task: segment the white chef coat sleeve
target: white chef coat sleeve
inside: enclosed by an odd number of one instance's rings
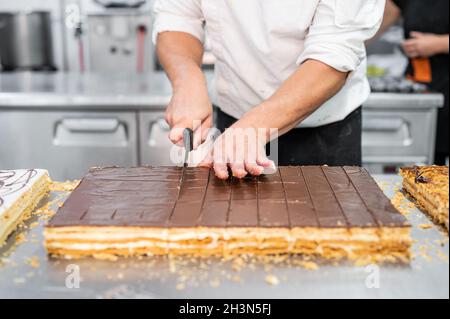
[[[204,20],[201,5],[201,0],[156,0],[153,8],[154,16],[154,20],[152,36],[153,42],[155,44],[159,33],[169,31],[185,32],[197,38],[202,42],[204,41]]]
[[[381,25],[386,1],[384,0],[320,0],[317,6],[315,15],[305,40],[304,50],[296,63],[299,65],[309,59],[318,60],[342,72],[351,72],[356,70],[366,56],[365,41],[373,37]]]

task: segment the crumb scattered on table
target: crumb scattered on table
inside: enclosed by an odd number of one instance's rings
[[[184,283],[178,283],[176,286],[176,290],[180,291],[185,289],[186,287]]]
[[[274,286],[279,285],[280,281],[279,281],[278,277],[277,277],[274,275],[267,275],[265,278],[266,283],[268,283],[270,285]]]
[[[72,191],[77,187],[80,182],[80,180],[72,180],[74,181],[59,182],[53,181],[51,185],[50,186],[50,190],[53,191],[71,192]]]
[[[26,264],[34,268],[39,268],[40,266],[40,261],[38,256],[32,256],[34,257],[27,258],[25,261]]]

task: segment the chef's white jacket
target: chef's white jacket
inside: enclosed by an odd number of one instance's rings
[[[189,33],[203,42],[206,30],[212,51],[216,58],[215,75],[217,93],[214,102],[226,113],[237,118],[271,96],[290,75],[304,62],[309,59],[318,60],[340,71],[351,73],[342,90],[322,106],[300,125],[304,127],[316,127],[341,120],[361,105],[368,97],[370,89],[366,76],[366,54],[364,41],[374,36],[381,24],[386,0],[156,0],[154,8],[155,18],[152,41],[156,42],[158,33],[169,31],[177,31]]]

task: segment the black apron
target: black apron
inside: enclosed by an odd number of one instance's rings
[[[361,142],[362,126],[362,108],[360,107],[341,121],[320,127],[310,128],[300,128],[294,129],[285,134],[278,139],[278,165],[284,166],[295,165],[313,165],[348,166],[362,166],[362,146]],[[217,109],[217,114],[216,127],[222,132],[233,124],[238,120]],[[268,151],[270,155],[270,144]]]
[[[430,90],[444,94],[445,98],[445,105],[443,109],[440,109],[438,119],[436,149],[436,164],[445,165],[445,159],[449,154],[449,70],[449,54],[441,54],[425,59],[411,59],[407,71],[407,75],[414,80],[428,85]],[[449,0],[393,0],[401,10],[404,20],[405,38],[409,38],[410,32],[414,31],[444,35],[449,34]]]

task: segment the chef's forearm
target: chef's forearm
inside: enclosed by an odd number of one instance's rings
[[[167,74],[172,84],[174,91],[184,88],[193,84],[204,85],[206,88],[206,81],[201,68],[202,60],[204,51],[203,44],[196,38],[187,33],[179,32],[163,32],[158,35],[157,44],[157,54],[160,62]]]
[[[267,100],[244,115],[234,126],[243,128],[248,127],[269,129],[274,128],[278,129],[278,134],[282,135],[298,125],[302,121],[306,118],[337,93],[344,86],[348,73],[341,72],[321,62],[314,60],[308,60],[300,66],[296,72],[284,82],[282,86],[276,91],[274,95]],[[266,140],[269,139],[269,131],[266,131]]]

